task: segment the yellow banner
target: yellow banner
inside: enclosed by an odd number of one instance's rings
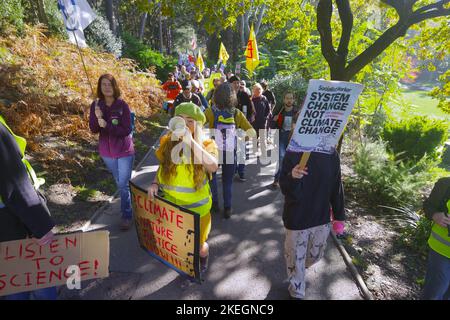
[[[256,37],[254,31],[253,24],[251,27],[249,38],[245,52],[246,62],[246,67],[250,74],[250,76],[259,64],[259,54],[256,41]]]
[[[132,195],[132,204],[139,241],[142,247],[151,255],[170,267],[181,273],[189,276],[193,278],[200,279],[199,261],[200,227],[200,215],[180,207],[160,197],[150,200],[147,195],[147,191],[142,189],[130,182],[130,186]]]
[[[205,68],[204,62],[201,54],[201,53],[200,49],[198,55],[196,62],[196,66],[197,66],[199,71],[202,72]]]
[[[225,66],[229,58],[229,56],[223,43],[221,41],[219,52],[219,60],[222,60],[222,62]]]

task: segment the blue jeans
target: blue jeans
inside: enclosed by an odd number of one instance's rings
[[[238,173],[241,178],[245,177],[245,163],[239,163],[241,164],[237,164],[236,168],[236,172]],[[245,160],[249,160],[249,141],[245,141]],[[236,157],[236,163],[238,163],[237,158],[237,154]]]
[[[427,270],[425,279],[425,283],[422,294],[422,299],[427,300],[450,300],[450,259],[436,252],[430,248],[429,253],[427,265]]]
[[[277,166],[278,167],[277,171],[275,175],[275,181],[278,181],[281,173],[281,169],[283,161],[289,141],[289,139],[290,131],[279,130],[279,158]]]
[[[101,157],[102,158],[110,172],[112,173],[119,191],[121,200],[121,208],[122,218],[131,220],[132,216],[131,197],[129,187],[129,181],[131,178],[132,171],[134,159],[134,155],[126,157],[118,158]]]
[[[6,296],[5,295],[5,300],[30,300],[32,296],[35,300],[56,300],[57,298],[57,291],[56,287],[49,287],[51,288],[46,288],[34,290],[35,291],[24,292],[13,294]]]
[[[235,173],[236,169],[236,163],[226,164],[225,163],[220,166],[222,166],[222,181],[223,191],[224,209],[231,208],[232,196],[232,189],[233,177]],[[216,173],[214,173],[210,184],[213,202],[218,203],[218,195],[217,180]],[[225,159],[225,154],[224,157]]]

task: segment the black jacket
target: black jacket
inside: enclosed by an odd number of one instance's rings
[[[21,154],[15,139],[4,125],[0,124],[0,193],[5,207],[0,209],[0,242],[23,239],[30,235],[40,238],[46,234],[53,228],[55,224],[50,216],[47,208],[34,188],[24,165],[21,160]]]
[[[332,209],[336,220],[345,220],[344,203],[344,196],[341,178],[340,161],[337,152],[333,154],[327,154],[312,152],[307,164],[308,174],[300,179],[294,179],[291,174],[292,170],[299,162],[303,153],[286,152],[282,166],[281,174],[279,180],[282,193],[285,195],[285,201],[283,213],[283,220],[285,228],[291,230],[302,230],[329,223],[330,221],[330,205]]]
[[[428,198],[425,200],[423,205],[424,211],[428,219],[432,220],[433,213],[442,212],[447,213],[447,208],[446,204],[449,199],[450,201],[450,177],[446,177],[438,180],[435,184]]]

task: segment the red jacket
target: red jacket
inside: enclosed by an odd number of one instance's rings
[[[181,84],[177,81],[172,82],[170,81],[166,81],[162,86],[163,90],[165,90],[167,94],[167,99],[171,100],[175,100],[178,95],[182,89]]]

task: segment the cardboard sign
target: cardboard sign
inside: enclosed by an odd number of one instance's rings
[[[147,191],[130,182],[132,198],[132,204],[138,236],[141,247],[151,255],[178,272],[189,277],[200,280],[199,259],[199,250],[200,216],[193,212],[178,206],[160,197],[150,200],[147,195]]]
[[[66,284],[71,275],[66,272],[69,266],[75,265],[79,267],[81,281],[109,276],[109,231],[98,231],[97,232],[75,233],[55,236],[55,238],[49,245],[41,246],[31,239],[27,239],[0,243],[0,296],[50,287]]]
[[[287,149],[288,151],[297,152],[311,152],[332,153],[337,144],[342,133],[347,123],[355,103],[363,88],[361,84],[339,81],[310,80],[304,104],[298,119],[291,139]]]

